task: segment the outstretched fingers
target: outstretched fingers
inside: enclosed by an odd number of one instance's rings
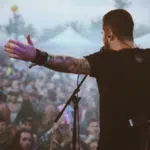
[[[25,45],[22,43],[18,41],[13,40],[9,40],[9,43],[11,43],[15,45],[20,47],[21,48],[25,48]]]
[[[4,50],[9,53],[16,54],[21,54],[22,51],[23,53],[23,49],[14,45],[12,45],[9,43],[5,45]]]
[[[8,57],[10,58],[19,59],[17,60],[22,60],[20,56],[16,54],[10,53],[8,53]]]
[[[4,50],[9,53],[14,53],[15,52],[15,48],[11,46],[8,44],[7,43],[4,47]]]

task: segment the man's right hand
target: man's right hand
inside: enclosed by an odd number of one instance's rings
[[[13,40],[9,40],[7,44],[4,46],[4,50],[7,52],[9,57],[12,58],[21,60],[26,61],[33,61],[35,59],[36,55],[36,47],[35,49],[29,35],[27,37],[28,44],[24,44],[18,41]]]

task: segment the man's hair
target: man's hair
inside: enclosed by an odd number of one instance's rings
[[[7,98],[6,93],[5,95],[3,90],[0,90],[0,104],[2,102],[6,102],[7,100]]]
[[[112,10],[108,12],[108,13],[104,15],[103,20],[103,27],[104,31],[108,28],[106,27],[110,27],[115,36],[120,40],[133,40],[133,34],[134,26],[134,22],[132,17],[130,13],[123,9],[114,9],[116,10]]]
[[[22,132],[23,133],[27,133],[31,134],[32,138],[32,144],[33,144],[33,134],[30,130],[24,129],[20,129],[22,130],[18,130],[13,140],[12,150],[13,148],[13,150],[18,149],[16,150],[21,150],[20,140]],[[33,146],[33,145],[32,145],[32,146]]]
[[[0,122],[4,122],[7,123],[7,120],[5,116],[0,113]]]
[[[22,123],[31,122],[29,123],[33,124],[33,118],[31,117],[26,117],[21,119]]]
[[[6,103],[0,103],[0,122],[4,122],[8,124],[10,121],[10,110],[7,105]]]

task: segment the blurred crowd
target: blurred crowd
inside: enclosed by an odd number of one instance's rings
[[[11,60],[0,65],[0,150],[60,150],[72,150],[73,120],[73,112],[74,112],[72,103],[67,107],[63,115],[58,122],[54,126],[53,122],[58,114],[62,109],[64,105],[71,95],[73,91],[77,85],[77,76],[69,74],[55,72],[49,69],[43,67],[37,66],[31,69],[27,68],[29,64],[21,61]],[[99,108],[98,100],[98,96],[97,88],[92,78],[88,78],[81,87],[80,94],[77,96],[81,97],[79,104],[78,121],[79,119],[79,135],[77,147],[81,150],[96,150],[100,130],[99,125],[98,106]],[[82,75],[78,81],[79,83],[82,77]]]

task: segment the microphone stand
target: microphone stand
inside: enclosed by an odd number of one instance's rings
[[[76,150],[77,133],[76,120],[78,107],[78,103],[80,99],[81,98],[77,98],[76,95],[80,90],[80,88],[82,84],[88,75],[85,75],[83,79],[81,81],[77,87],[73,92],[73,93],[69,99],[66,103],[62,110],[58,115],[54,121],[54,124],[56,124],[62,115],[66,108],[71,102],[72,101],[74,105],[74,116],[73,131],[73,138],[72,142],[73,146],[73,150]]]

